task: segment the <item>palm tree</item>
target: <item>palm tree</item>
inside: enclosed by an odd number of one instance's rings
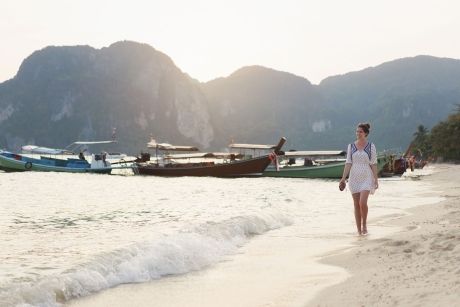
[[[417,130],[413,135],[415,137],[411,144],[412,146],[411,150],[413,154],[414,154],[421,157],[423,154],[427,154],[430,150],[429,133],[428,129],[423,125],[418,125]]]
[[[456,103],[455,105],[456,107],[455,113],[460,114],[460,103]]]
[[[412,135],[416,138],[414,140],[415,142],[423,140],[427,137],[428,131],[428,129],[423,125],[419,125],[416,132]]]

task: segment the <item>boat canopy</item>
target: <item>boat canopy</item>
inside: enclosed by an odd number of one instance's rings
[[[41,147],[34,145],[24,145],[26,146],[22,146],[22,150],[24,153],[39,154],[59,155],[62,154],[71,154],[73,153],[65,149],[58,149],[45,147]]]
[[[229,145],[229,148],[246,149],[253,149],[268,150],[273,149],[278,145],[272,145],[254,144],[241,144],[235,143]]]
[[[117,143],[117,141],[113,140],[109,140],[111,141],[78,141],[73,143],[66,147],[69,147],[73,145],[85,145],[102,144],[106,144]]]
[[[76,152],[77,150],[78,149],[86,145],[106,144],[118,143],[117,142],[116,140],[109,140],[107,141],[78,141],[74,142],[67,146],[66,145],[66,150],[73,151],[71,152]]]
[[[200,150],[196,147],[192,146],[179,146],[173,145],[166,143],[157,143],[149,142],[147,145],[148,148],[152,148],[167,151],[186,151],[190,152],[192,151],[196,151]]]
[[[179,154],[169,154],[164,157],[164,158],[169,159],[180,159],[199,158],[212,158],[219,159],[238,158],[242,158],[242,155],[238,153],[218,152],[202,152],[204,153],[199,153]]]
[[[299,157],[318,156],[344,156],[346,155],[346,151],[340,151],[335,150],[337,151],[293,151],[285,152],[284,156],[291,157]]]

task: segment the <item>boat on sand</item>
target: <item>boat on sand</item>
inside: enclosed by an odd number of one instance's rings
[[[292,152],[287,152],[282,156],[279,157],[279,164],[275,167],[269,167],[264,171],[263,176],[268,177],[308,178],[327,178],[336,179],[342,177],[346,159],[345,160],[346,151],[294,151]],[[381,171],[387,160],[386,155],[379,155],[377,159],[378,161],[378,170]]]
[[[70,172],[71,173],[105,173],[107,174],[111,172],[112,168],[109,161],[105,161],[104,156],[97,157],[97,154],[90,164],[87,160],[75,158],[62,158],[47,156],[31,157],[26,155],[13,153],[6,151],[0,151],[0,169],[7,172],[38,171]]]
[[[105,152],[98,154],[84,155],[85,151],[78,146],[85,146],[97,144],[109,144],[117,142],[112,140],[112,141],[75,142],[63,149],[50,148],[33,145],[26,145],[22,147],[22,153],[16,153],[0,150],[0,170],[11,172],[39,171],[67,172],[72,173],[100,173],[109,174],[114,168],[111,162],[111,156]],[[74,149],[79,149],[79,153],[75,153]],[[118,168],[127,168],[127,166],[119,166]]]
[[[224,177],[233,177],[262,176],[263,172],[272,161],[274,161],[277,153],[279,153],[286,140],[283,136],[276,146],[272,146],[274,151],[259,157],[247,159],[239,159],[237,155],[229,153],[225,155],[213,153],[195,154],[195,162],[185,154],[181,158],[187,160],[180,162],[177,156],[171,156],[165,155],[158,157],[153,161],[148,161],[136,162],[133,169],[135,173],[143,175],[168,176],[201,176]],[[195,147],[166,145],[150,142],[149,147],[157,151],[162,150],[167,150],[171,152],[178,151],[199,151]],[[206,155],[212,159],[206,160]],[[201,159],[196,162],[196,158]]]

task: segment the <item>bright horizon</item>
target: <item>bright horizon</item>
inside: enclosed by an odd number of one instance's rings
[[[169,56],[182,71],[203,82],[229,75],[243,66],[259,65],[304,77],[316,85],[326,77],[360,70],[399,58],[427,55],[460,59],[460,42],[457,38],[460,27],[460,4],[456,1],[438,0],[377,1],[361,0],[342,1],[338,0],[313,1],[291,0],[282,1],[268,0],[202,0],[188,1],[173,0],[156,3],[148,0],[115,1],[102,0],[98,1],[82,0],[77,1],[53,0],[5,0],[0,3],[0,36],[2,40],[0,55],[0,82],[13,78],[17,72],[23,60],[35,51],[51,45],[58,46],[88,45],[98,49],[124,39],[148,44]]]

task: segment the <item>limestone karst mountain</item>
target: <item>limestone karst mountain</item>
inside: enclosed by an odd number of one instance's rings
[[[0,85],[0,144],[8,148],[16,148],[25,143],[34,143],[46,146],[62,146],[77,140],[98,140],[110,138],[112,129],[116,127],[120,150],[142,150],[152,134],[164,141],[195,144],[208,148],[214,136],[207,104],[199,83],[180,71],[169,57],[147,45],[124,41],[99,50],[86,46],[60,47],[48,47],[35,52],[23,62],[16,76]]]
[[[373,127],[371,137],[380,149],[391,148],[405,149],[419,124],[430,128],[449,114],[460,101],[460,60],[422,56],[400,59],[362,70],[328,78],[315,86],[305,78],[259,66],[243,67],[227,77],[201,83],[181,71],[168,56],[145,44],[123,41],[101,49],[85,46],[47,47],[34,53],[25,59],[15,77],[0,84],[0,147],[16,150],[23,144],[38,144],[43,146],[62,147],[76,140],[98,140],[110,138],[114,127],[117,131],[118,144],[112,149],[132,153],[141,152],[152,135],[159,141],[197,146],[205,150],[223,150],[232,139],[237,142],[272,143],[282,136],[289,138],[284,149],[342,149],[354,139],[354,124],[369,120]]]

